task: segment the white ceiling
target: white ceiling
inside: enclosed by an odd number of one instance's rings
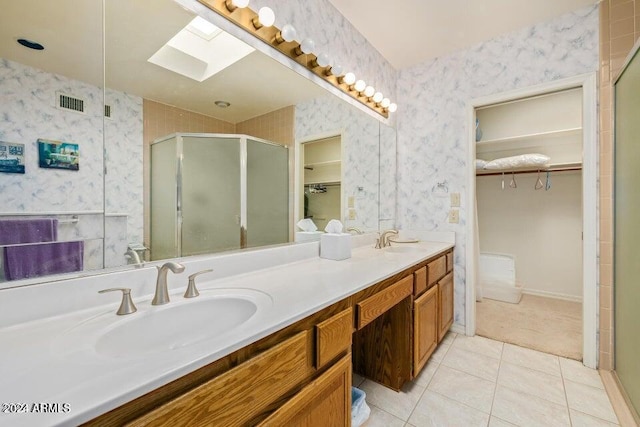
[[[595,4],[599,0],[341,0],[329,0],[388,61],[397,69],[402,69],[445,54],[468,47],[496,36],[556,17],[584,6]]]
[[[324,89],[265,55],[256,51],[201,83],[148,62],[149,58],[195,17],[171,0],[109,0],[105,2],[104,79],[106,87],[211,116],[234,123],[246,120],[327,93]],[[2,23],[0,27],[0,58],[4,58],[36,68],[103,87],[102,0],[58,0],[54,1],[30,0],[0,0]],[[45,46],[45,51],[33,51],[17,44],[16,39],[22,37],[37,41]],[[230,107],[221,109],[213,104],[217,99],[232,103]]]

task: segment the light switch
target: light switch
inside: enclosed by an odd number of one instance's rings
[[[459,223],[459,210],[457,209],[451,209],[449,213],[449,223]]]
[[[348,209],[348,219],[351,220],[355,220],[356,218],[356,210],[354,209]]]
[[[348,208],[354,208],[355,206],[355,197],[353,196],[349,196],[347,200],[347,204]]]
[[[451,196],[451,207],[460,207],[460,193],[451,193],[450,198]]]

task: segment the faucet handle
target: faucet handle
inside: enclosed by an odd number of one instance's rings
[[[118,315],[124,315],[131,314],[137,311],[137,309],[132,300],[131,295],[131,288],[110,288],[108,289],[104,289],[97,292],[99,293],[103,293],[115,291],[122,291],[122,299],[121,304],[119,308],[116,313]]]
[[[187,290],[185,291],[184,298],[193,298],[199,296],[199,293],[196,287],[195,282],[195,278],[202,274],[209,273],[213,271],[213,269],[207,269],[195,273],[189,276],[188,279],[189,280]]]

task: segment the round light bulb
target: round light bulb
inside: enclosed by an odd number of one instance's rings
[[[383,99],[383,94],[380,92],[376,92],[373,96],[373,101],[376,103],[380,103]]]
[[[332,72],[330,73],[334,75],[337,77],[341,76],[343,73],[343,66],[338,64],[337,65],[333,65],[330,70]]]
[[[343,82],[348,85],[350,86],[354,84],[356,80],[356,78],[355,74],[351,72],[347,72],[344,76],[343,78]]]
[[[384,98],[381,102],[381,106],[384,108],[388,108],[391,103],[391,102],[388,98]]]
[[[291,25],[289,24],[285,24],[281,30],[280,33],[282,39],[287,42],[291,42],[295,40],[297,37],[297,32],[295,28]]]
[[[329,55],[325,53],[323,53],[319,55],[318,56],[316,60],[316,61],[320,67],[326,67],[330,65],[331,61]]]
[[[374,88],[371,86],[367,86],[364,90],[364,92],[365,96],[369,98],[373,96],[375,92],[375,88]]]
[[[393,103],[391,103],[388,108],[389,112],[394,113],[397,109],[397,104]]]
[[[249,4],[250,0],[225,0],[225,6],[226,4],[228,10],[232,12],[237,8],[246,8]]]
[[[306,38],[301,42],[300,49],[304,54],[308,54],[312,52],[315,48],[315,43],[312,39]]]
[[[258,16],[259,23],[263,25],[261,26],[267,27],[271,27],[275,22],[275,15],[272,9],[268,7],[263,7],[259,9]]]
[[[354,89],[359,93],[364,91],[366,87],[366,83],[362,80],[357,80],[354,86]]]

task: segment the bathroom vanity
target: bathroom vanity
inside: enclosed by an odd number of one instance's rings
[[[0,328],[0,340],[12,343],[11,352],[0,355],[2,365],[16,368],[3,370],[2,400],[35,402],[52,400],[70,404],[67,413],[45,414],[1,414],[0,421],[18,425],[228,425],[309,425],[319,418],[334,425],[350,425],[351,370],[396,390],[418,374],[453,321],[453,243],[429,242],[375,249],[371,245],[355,248],[349,261],[334,261],[318,258],[318,243],[277,247],[251,252],[185,259],[186,274],[212,267],[214,272],[250,263],[255,271],[201,279],[198,298],[184,299],[185,275],[169,275],[170,302],[162,306],[150,306],[155,268],[97,276],[49,286],[77,290],[77,301],[60,302],[69,306],[56,316],[15,323],[20,314],[16,311],[13,325]],[[98,295],[96,290],[114,282],[129,282],[139,312],[116,317],[118,294]],[[250,301],[257,308],[235,326],[222,327],[246,306],[239,300]],[[73,307],[74,303],[101,304],[81,310]],[[218,310],[225,313],[217,322],[207,313]],[[182,323],[194,316],[201,325]],[[217,301],[216,310],[202,310]],[[33,291],[26,287],[18,299]],[[234,310],[224,312],[226,304]],[[7,303],[13,302],[9,291]]]

